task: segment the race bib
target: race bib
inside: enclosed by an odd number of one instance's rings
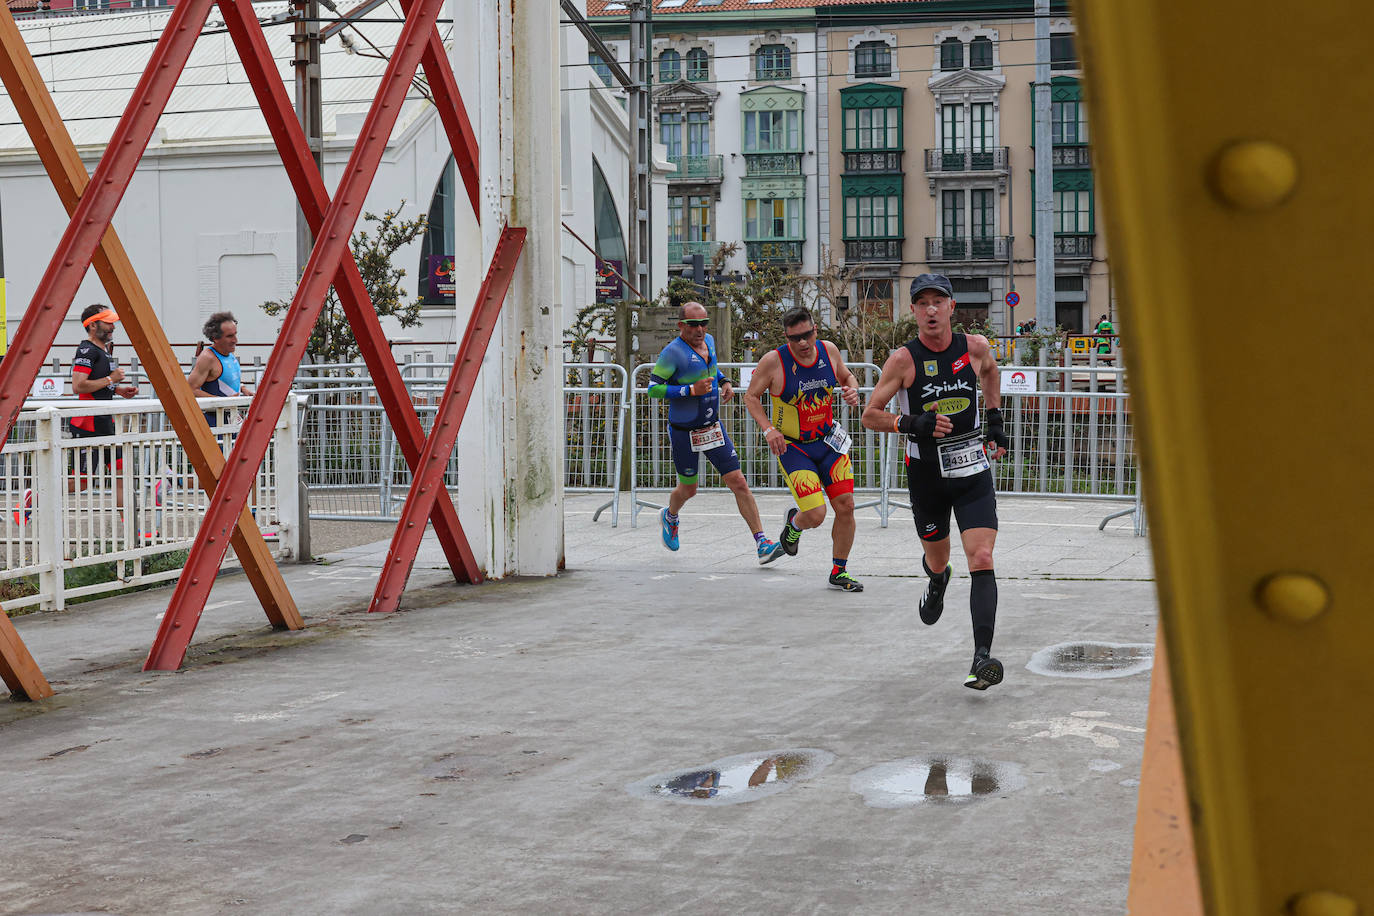
[[[947,478],[959,478],[975,475],[991,467],[980,436],[960,442],[938,444],[937,449],[940,467],[941,476]]]
[[[832,426],[831,431],[824,437],[824,441],[831,449],[840,454],[847,454],[851,446],[851,438],[843,428],[837,424]]]
[[[719,422],[706,427],[689,431],[691,449],[695,452],[709,451],[725,444],[725,436],[723,428]]]

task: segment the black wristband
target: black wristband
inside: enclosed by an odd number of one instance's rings
[[[934,433],[938,416],[935,411],[926,411],[917,415],[903,414],[897,423],[899,431],[909,436],[931,437]]]
[[[989,408],[985,411],[987,420],[988,439],[1003,449],[1009,449],[1010,443],[1009,439],[1005,432],[1004,421],[999,408]]]

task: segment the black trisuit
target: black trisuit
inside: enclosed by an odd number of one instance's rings
[[[982,451],[982,426],[977,395],[977,373],[972,366],[965,334],[955,332],[950,346],[939,352],[930,350],[917,338],[905,344],[915,365],[915,382],[898,393],[901,413],[915,415],[934,408],[952,420],[953,432],[938,439],[932,436],[908,436],[906,463],[909,495],[919,536],[924,540],[937,541],[948,537],[951,509],[962,531],[977,527],[998,529],[998,522],[992,474],[985,459],[974,453]],[[941,451],[948,466],[942,474]]]

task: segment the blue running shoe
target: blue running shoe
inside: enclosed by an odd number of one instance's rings
[[[660,513],[662,535],[662,539],[665,547],[672,551],[677,551],[679,547],[678,524],[668,522],[668,511],[666,507]]]
[[[759,564],[764,565],[769,563],[775,560],[784,554],[784,549],[782,545],[765,538],[758,543],[757,551]]]

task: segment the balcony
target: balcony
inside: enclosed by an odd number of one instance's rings
[[[856,151],[844,153],[844,170],[845,174],[860,173],[901,173],[901,165],[902,151]]]
[[[704,183],[717,183],[722,181],[723,171],[723,156],[718,154],[702,156],[681,156],[669,157],[670,161],[677,166],[677,172],[668,176],[668,181],[682,181]]]
[[[1055,258],[1074,259],[1089,259],[1093,258],[1094,234],[1056,234],[1054,238],[1054,254]]]
[[[1085,145],[1055,145],[1052,149],[1052,167],[1057,168],[1091,168],[1090,148]]]
[[[1011,248],[1011,237],[997,237],[959,238],[926,237],[926,261],[930,263],[953,261],[995,261],[1007,259]]]
[[[709,264],[723,243],[718,241],[667,241],[668,260],[669,270],[682,264],[683,258],[698,254],[702,255]]]
[[[1009,168],[1009,147],[999,147],[983,151],[967,150],[948,151],[936,149],[925,149],[926,173],[938,174],[1007,172]]]
[[[800,264],[802,260],[802,250],[803,242],[799,240],[758,240],[746,242],[747,257],[750,262],[774,265],[783,264]]]
[[[845,241],[845,259],[847,264],[863,262],[898,262],[902,260],[903,239],[855,239]]]
[[[755,153],[745,152],[746,177],[798,177],[802,175],[800,152],[784,153]]]

